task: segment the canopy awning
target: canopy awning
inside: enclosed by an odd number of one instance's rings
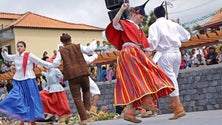
[[[118,51],[114,51],[109,53],[104,54],[100,54],[98,55],[98,59],[97,59],[92,63],[98,65],[109,64],[114,63],[116,61],[119,54],[119,52]]]
[[[222,31],[213,31],[215,32],[210,32],[205,34],[201,34],[194,36],[191,37],[189,41],[185,42],[182,43],[182,47],[181,48],[182,50],[187,49],[200,47],[205,46],[214,45],[219,43],[220,41],[218,40],[222,40]]]
[[[196,35],[191,37],[189,41],[183,42],[182,41],[182,45],[180,49],[182,50],[194,48],[206,46],[218,44],[220,41],[218,40],[222,40],[222,31],[214,31],[209,33]],[[118,51],[113,51],[115,52],[111,52],[106,54],[99,54],[98,60],[97,58],[93,63],[94,64],[98,65],[109,64],[115,62],[119,53]]]

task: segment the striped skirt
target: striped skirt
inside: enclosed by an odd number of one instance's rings
[[[123,106],[132,103],[137,107],[138,106],[142,103],[142,97],[147,96],[145,95],[150,95],[155,99],[168,95],[175,90],[172,82],[157,65],[149,58],[148,58],[142,50],[132,46],[128,47],[126,45],[121,51],[119,56],[117,60],[117,68],[116,70],[117,82],[115,86],[114,93],[114,105],[116,105]]]

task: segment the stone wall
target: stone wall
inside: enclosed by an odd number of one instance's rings
[[[180,92],[180,97],[183,104],[187,112],[200,111],[211,110],[222,109],[222,64],[216,64],[218,65],[214,65],[201,67],[189,69],[181,70],[179,76],[178,75],[178,80]],[[160,110],[159,112],[160,114],[171,113],[167,110],[168,104],[168,98],[163,98],[158,100],[158,105]]]
[[[206,66],[196,68],[181,70],[178,79],[180,91],[180,96],[181,100],[184,105],[186,111],[189,112],[198,111],[211,110],[222,109],[222,64],[216,64],[218,65]],[[100,99],[99,101],[98,108],[100,109],[101,106],[107,106],[110,113],[111,112],[115,112],[115,108],[113,105],[113,90],[115,84],[115,80],[110,83],[111,82],[99,82],[98,85],[100,89],[101,93]],[[168,97],[165,97],[158,100],[159,115],[160,114],[164,114],[171,113],[171,112],[167,110],[168,104]],[[67,93],[70,101],[70,105],[74,114],[76,113],[76,110],[74,105],[70,93],[69,95],[69,91],[67,88]]]

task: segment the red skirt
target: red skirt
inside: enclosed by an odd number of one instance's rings
[[[46,113],[52,114],[60,116],[67,115],[71,114],[71,110],[69,106],[69,105],[65,91],[51,93],[47,92],[49,91],[43,90],[39,92],[41,93],[40,94],[44,110],[45,114]]]
[[[124,47],[121,51],[119,56],[117,60],[117,68],[116,72],[117,78],[117,82],[115,86],[114,93],[114,105],[117,105],[122,106],[127,105],[131,103],[133,103],[135,107],[139,107],[142,102],[142,97],[147,96],[145,95],[150,95],[154,98],[152,99],[157,99],[170,94],[170,93],[174,91],[174,87],[172,82],[165,74],[151,59],[146,57],[145,53],[142,50],[135,47]]]

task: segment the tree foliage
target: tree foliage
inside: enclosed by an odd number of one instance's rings
[[[148,37],[148,34],[149,26],[155,22],[155,19],[153,15],[154,15],[153,11],[151,11],[148,17],[148,15],[145,15],[142,23],[138,25],[140,26],[140,27],[144,32]]]
[[[194,31],[197,31],[201,34],[205,33],[204,32],[204,28],[198,24],[192,27],[193,32]]]

